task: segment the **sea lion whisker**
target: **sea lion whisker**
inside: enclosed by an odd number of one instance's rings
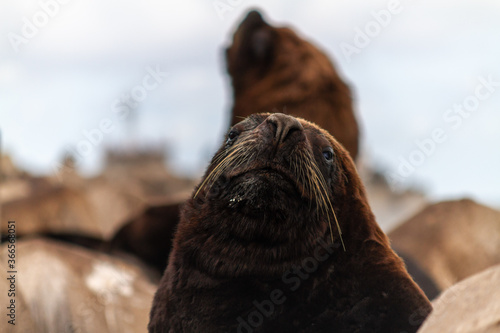
[[[222,159],[226,157],[232,152],[239,147],[245,142],[243,140],[242,142],[238,142],[232,146],[227,149],[223,150],[216,154],[211,163],[212,164],[220,162]]]
[[[328,195],[323,193],[322,187],[320,186],[319,179],[315,172],[313,172],[310,168],[311,173],[311,177],[314,181],[314,196],[318,199],[318,203],[317,204],[321,210],[321,212],[325,214],[329,222],[330,218],[330,215],[328,209],[329,208],[327,204],[325,196]],[[333,242],[333,237],[332,240]]]
[[[210,191],[213,185],[217,180],[220,176],[223,173],[230,167],[237,168],[243,164],[245,160],[248,156],[248,151],[246,148],[245,144],[251,143],[256,140],[247,140],[242,142],[235,146],[233,151],[227,157],[230,159],[226,160],[226,159],[219,163],[217,167],[217,171],[211,178],[211,184],[208,190]],[[240,151],[244,154],[239,155]]]
[[[330,215],[328,211],[328,207],[332,209],[331,204],[328,206],[327,201],[329,202],[328,193],[324,184],[324,180],[316,164],[311,162],[308,169],[311,174],[311,178],[314,179],[315,186],[316,192],[316,196],[314,197],[321,199],[321,202],[318,202],[318,206],[320,206],[322,212],[325,213],[329,226],[331,238],[333,244],[333,233],[330,219]],[[340,233],[340,237],[342,237]]]
[[[305,159],[304,163],[299,163],[299,166],[301,166],[301,176],[305,179],[307,179],[308,187],[308,192],[309,198],[317,198],[313,195],[315,194],[314,185],[311,177],[307,174],[307,169],[304,167],[310,163],[310,160],[309,155],[305,155],[307,156]]]
[[[213,159],[211,164],[217,163],[219,162],[225,157],[236,149],[243,145],[246,142],[244,141],[240,142],[239,142],[232,146],[228,149],[227,150],[223,150],[216,155]]]
[[[247,167],[248,167],[250,163],[254,158],[256,155],[256,154],[254,151],[247,160],[246,168]]]
[[[314,178],[307,174],[307,172],[308,170],[304,168],[303,170],[304,176],[305,178],[306,176],[310,184],[309,189],[310,192],[309,195],[310,198],[315,197],[316,189],[316,185],[314,179]],[[311,161],[307,162],[310,163],[310,162]]]
[[[298,184],[302,184],[302,191],[301,195],[305,196],[306,195],[307,185],[305,182],[305,179],[302,179],[302,175],[301,170],[298,165],[297,159],[295,156],[295,154],[292,154],[290,158],[290,163],[293,169],[293,174],[296,175]]]
[[[340,238],[344,251],[345,253],[346,249],[343,239],[342,234],[342,233],[336,214],[330,199],[328,195],[327,189],[326,182],[323,176],[320,172],[316,165],[314,164],[315,169],[318,176],[320,180],[320,183],[324,192],[326,196],[326,200],[331,210],[336,223],[336,224]],[[331,224],[330,227],[331,229]]]
[[[319,180],[317,176],[315,176],[315,180],[319,187],[315,187],[318,191],[316,195],[318,195],[321,200],[321,206],[322,210],[325,214],[329,225],[330,234],[332,242],[333,243],[334,242],[333,233],[333,229],[331,223],[330,216],[327,203],[328,197],[328,195],[325,189],[319,184],[323,185],[319,182]]]
[[[308,167],[303,169],[304,177],[308,180],[309,188],[309,198],[315,198],[316,204],[320,209],[328,215],[326,204],[322,196],[318,195],[318,183],[317,178],[315,173],[311,167],[315,165],[310,153],[307,153],[305,156],[304,166]],[[321,198],[321,203],[320,201]]]
[[[232,158],[232,157],[243,148],[240,144],[236,149],[232,151],[220,162],[217,165],[210,173],[205,179],[199,187],[193,198],[195,198],[208,182],[212,180],[213,176],[218,173],[219,167],[220,169],[222,165],[225,165],[225,162]]]
[[[197,191],[194,196],[195,199],[201,190],[209,183],[213,185],[218,178],[226,169],[232,162],[238,153],[245,152],[246,145],[255,142],[255,139],[248,139],[237,143],[231,147],[229,151],[224,151],[219,154],[221,155],[214,159],[212,163],[218,163],[214,169],[211,172],[205,179],[199,187]],[[226,154],[222,153],[226,152]]]
[[[327,215],[327,219],[329,216],[328,211],[328,207],[326,204],[325,197],[324,199],[323,193],[319,187],[318,182],[318,178],[316,174],[310,164],[307,164],[307,174],[308,174],[307,178],[310,184],[310,188],[312,192],[312,197],[316,198],[316,203],[317,207],[321,210],[321,212]]]
[[[242,148],[238,148],[240,149],[236,150],[228,156],[228,157],[218,164],[217,169],[216,167],[217,170],[213,176],[211,178],[211,184],[209,190],[210,190],[212,186],[217,180],[220,176],[235,160],[236,159],[241,159],[241,157],[236,154],[242,150]]]

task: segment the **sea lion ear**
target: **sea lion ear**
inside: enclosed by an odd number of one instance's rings
[[[255,31],[251,38],[251,48],[252,52],[257,59],[262,60],[268,57],[272,50],[273,42],[272,33],[270,29],[263,28]]]

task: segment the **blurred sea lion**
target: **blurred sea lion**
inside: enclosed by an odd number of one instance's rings
[[[171,250],[173,237],[179,221],[181,207],[184,203],[184,200],[180,201],[173,201],[151,206],[146,209],[140,214],[123,225],[113,237],[109,243],[108,248],[111,252],[122,251],[136,256],[146,264],[158,271],[161,275],[167,266],[168,256]]]
[[[272,26],[265,21],[260,13],[254,10],[249,12],[234,33],[232,44],[226,51],[227,69],[232,81],[234,104],[232,110],[231,125],[235,124],[251,114],[262,112],[280,112],[304,118],[319,125],[335,137],[348,151],[353,159],[357,158],[359,147],[359,129],[353,109],[350,89],[341,78],[332,63],[325,54],[312,44],[301,38],[290,28]]]

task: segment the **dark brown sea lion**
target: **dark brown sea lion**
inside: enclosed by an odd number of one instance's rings
[[[234,101],[231,124],[235,124],[251,114],[261,112],[281,112],[304,118],[320,125],[334,136],[346,148],[354,159],[358,153],[359,130],[353,109],[350,89],[343,81],[327,56],[315,46],[301,38],[291,28],[281,27],[274,27],[265,22],[259,12],[251,10],[234,33],[232,45],[226,51],[227,69],[232,81]]]
[[[388,239],[378,226],[367,202],[364,189],[352,160],[347,152],[328,132],[305,120],[282,114],[256,114],[235,125],[227,135],[227,140],[212,160],[201,183],[183,208],[168,265],[154,299],[148,332],[415,332],[431,309],[430,303],[405,270],[402,260],[391,250]]]
[[[168,255],[171,249],[173,236],[178,224],[180,208],[184,202],[184,200],[151,206],[120,228],[110,241],[109,247],[110,251],[123,251],[135,255],[145,263],[156,270],[162,275],[167,265]]]

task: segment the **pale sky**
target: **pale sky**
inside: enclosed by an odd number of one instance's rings
[[[354,92],[357,112],[363,132],[363,152],[373,164],[387,168],[388,175],[397,174],[404,160],[416,159],[419,163],[401,180],[402,187],[415,184],[426,189],[435,200],[467,196],[500,207],[500,85],[492,91],[462,116],[460,122],[445,119],[455,104],[473,103],[476,90],[489,91],[478,87],[484,79],[500,83],[500,4],[497,0],[459,1],[444,0],[394,1],[293,1],[124,1],[66,0],[65,5],[54,0],[30,1],[0,0],[0,125],[4,147],[20,166],[36,173],[50,173],[54,164],[68,146],[89,145],[85,133],[95,133],[103,120],[111,122],[111,130],[102,134],[84,157],[79,159],[81,169],[88,175],[99,171],[104,147],[167,142],[171,154],[170,164],[178,173],[199,175],[220,141],[227,125],[231,96],[223,60],[223,47],[229,42],[232,30],[249,8],[259,7],[271,23],[292,26],[301,34],[329,54]],[[167,73],[138,105],[136,126],[133,131],[117,115],[114,108],[117,99],[141,85],[147,73],[155,68]],[[376,28],[368,42],[349,58],[344,55],[341,45],[354,45],[357,32]],[[447,139],[437,144],[420,162],[417,142],[428,142],[435,130],[442,130]],[[393,11],[382,25],[376,21],[377,13]],[[216,5],[227,10],[217,13]],[[36,32],[27,26],[33,24]]]

